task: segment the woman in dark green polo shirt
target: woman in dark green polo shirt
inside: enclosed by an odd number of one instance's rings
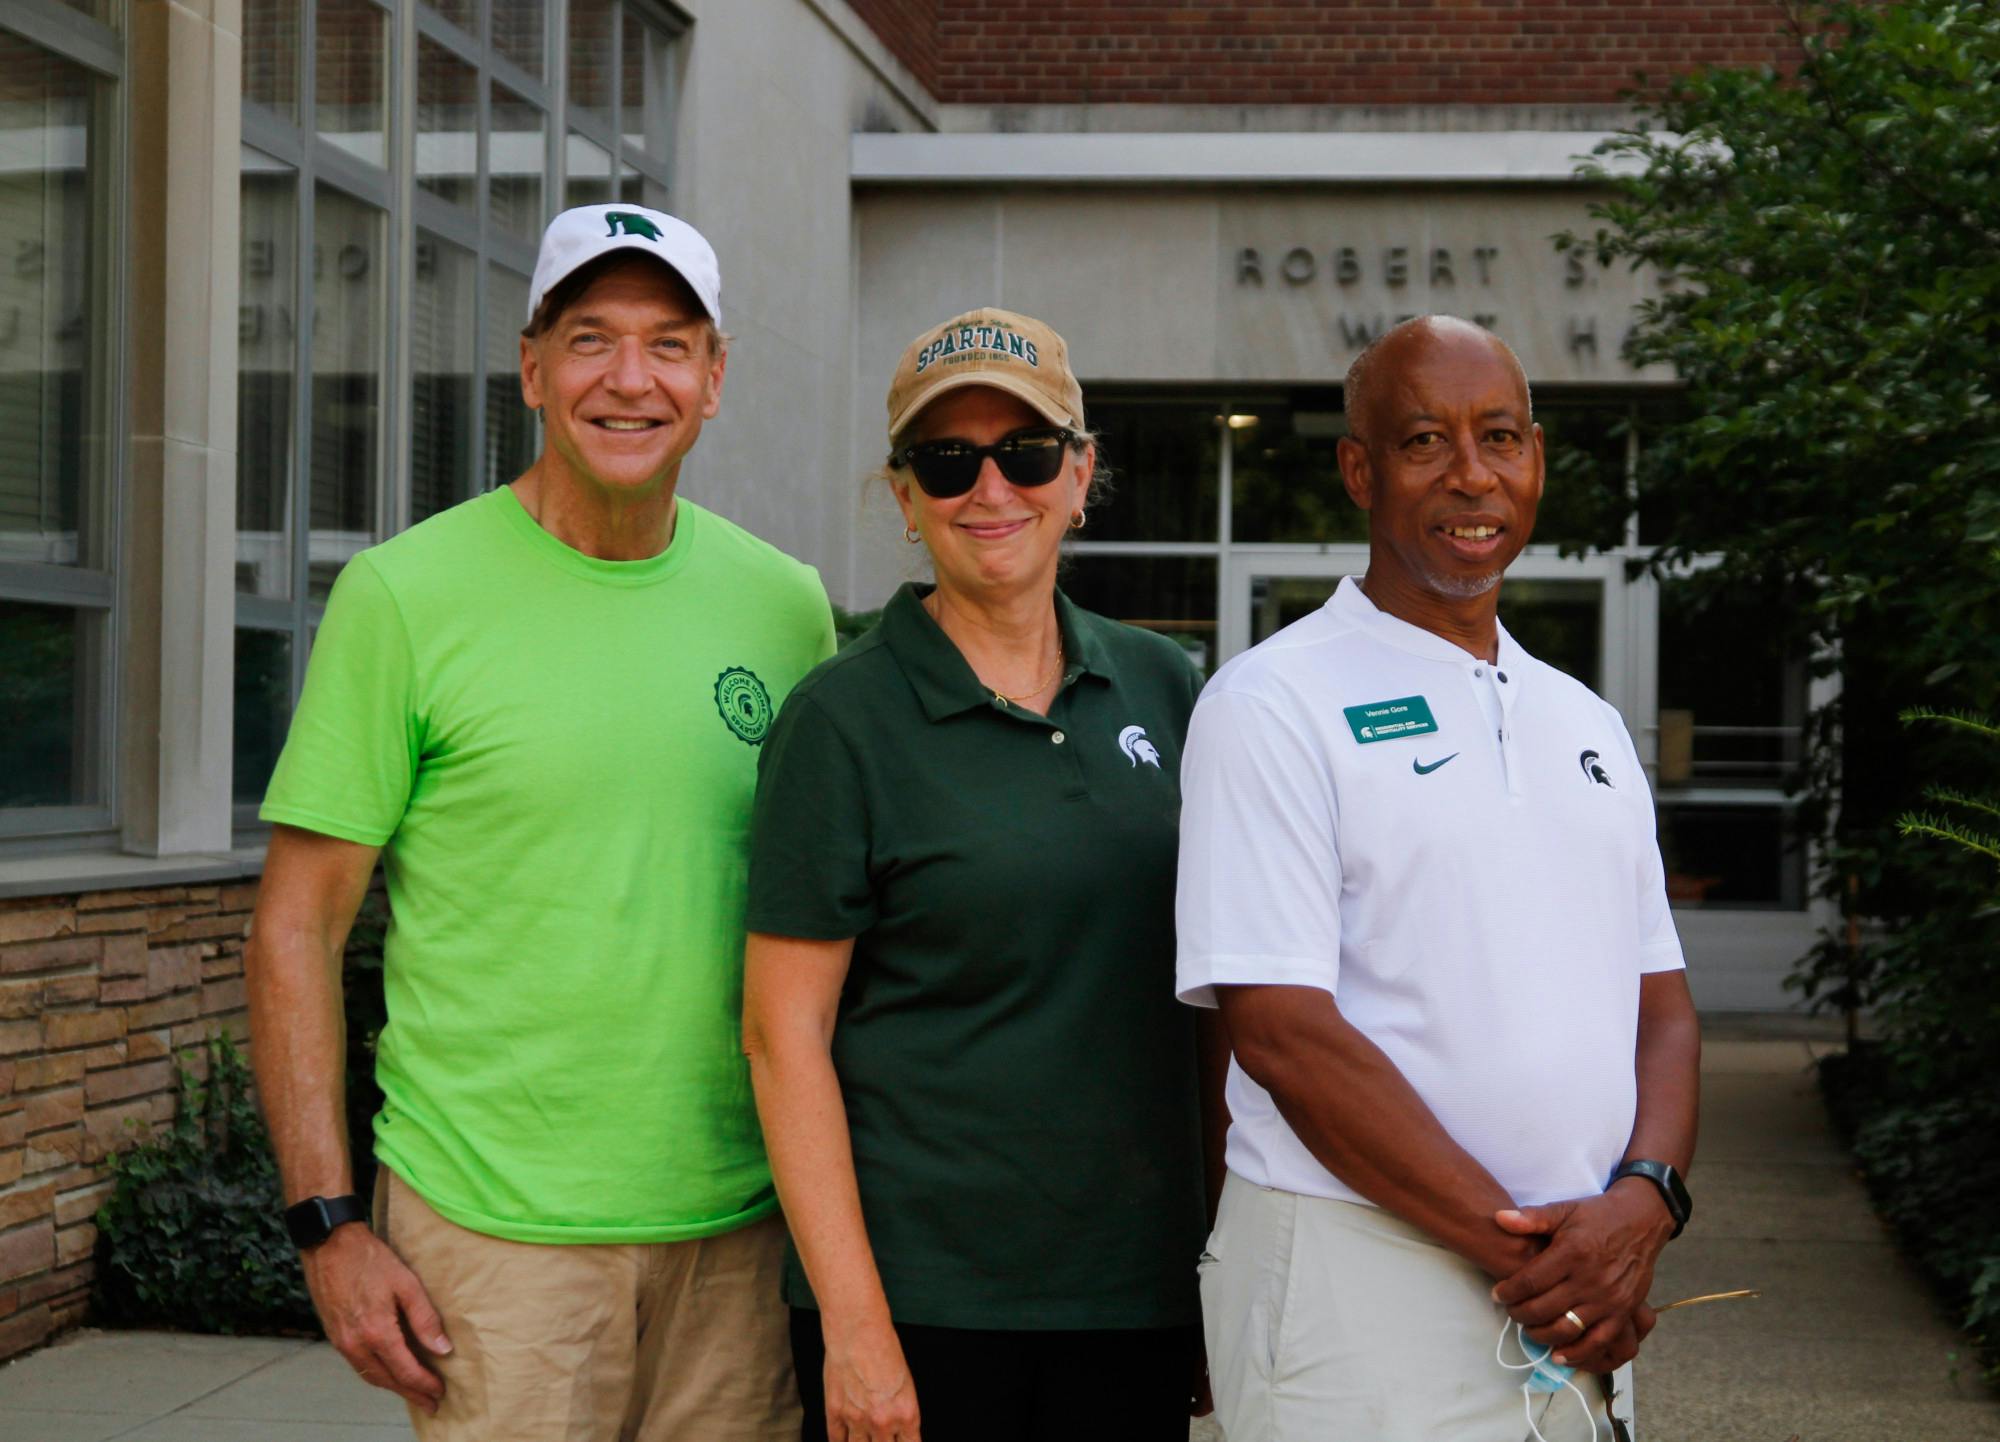
[[[1194,1017],[1174,1000],[1173,894],[1180,750],[1200,675],[1172,642],[1073,607],[1055,586],[1061,537],[1083,524],[1095,457],[1063,341],[1043,324],[1003,311],[977,310],[924,334],[906,352],[889,394],[890,480],[913,543],[928,547],[937,585],[899,590],[876,627],[791,692],[763,748],[752,851],[744,1035],[775,1178],[796,1245],[785,1278],[808,1441],[952,1442],[1001,1437],[1184,1439],[1200,1350],[1196,1268],[1205,1224]]]

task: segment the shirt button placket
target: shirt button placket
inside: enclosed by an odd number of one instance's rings
[[[1511,714],[1511,710],[1517,690],[1508,683],[1508,674],[1496,667],[1494,675],[1498,684],[1495,689],[1502,717],[1501,741],[1504,767],[1511,803],[1519,805],[1522,797],[1521,772],[1516,749]]]

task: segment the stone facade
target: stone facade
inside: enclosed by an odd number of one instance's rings
[[[176,1055],[226,1030],[242,1041],[248,1034],[242,950],[257,887],[250,883],[182,886],[0,901],[0,1359],[18,1353],[81,1320],[88,1306],[97,1209],[109,1192],[105,1159],[172,1118],[176,1101]]]

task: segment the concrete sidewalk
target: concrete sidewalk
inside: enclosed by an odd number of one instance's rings
[[[1716,1024],[1706,1041],[1701,1145],[1693,1179],[1697,1218],[1664,1257],[1654,1296],[1659,1300],[1745,1287],[1761,1288],[1762,1298],[1687,1309],[1667,1315],[1647,1347],[1635,1388],[1640,1436],[1647,1442],[1904,1442],[2000,1438],[2000,1405],[1979,1383],[1961,1343],[1889,1243],[1828,1127],[1808,1067],[1825,1045],[1804,1028],[1784,1040]],[[406,1442],[409,1433],[400,1401],[359,1382],[324,1343],[86,1331],[0,1370],[0,1442]],[[1194,1439],[1220,1438],[1212,1424],[1196,1424]]]
[[[1691,1187],[1696,1203],[1695,1220],[1662,1257],[1652,1297],[1657,1301],[1754,1286],[1762,1297],[1684,1309],[1663,1316],[1641,1359],[1635,1389],[1639,1433],[1649,1442],[1739,1439],[1755,1442],[1915,1442],[2000,1438],[2000,1403],[1979,1381],[1976,1361],[1892,1244],[1831,1130],[1810,1067],[1815,1055],[1838,1048],[1825,1041],[1747,1037],[1737,1027],[1705,1025],[1701,1130]]]
[[[82,1331],[0,1370],[0,1442],[309,1442],[409,1442],[411,1434],[401,1400],[358,1381],[333,1348],[322,1342],[258,1338],[223,1338],[170,1333]]]

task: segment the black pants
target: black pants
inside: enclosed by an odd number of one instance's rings
[[[1189,1426],[1188,1408],[1202,1347],[1200,1327],[1130,1330],[1032,1331],[975,1330],[898,1324],[896,1329],[915,1385],[923,1442],[1018,1442],[1023,1438],[1099,1442],[1185,1442]],[[824,1347],[818,1311],[792,1308],[791,1340],[804,1414],[801,1442],[827,1442],[823,1386]]]

